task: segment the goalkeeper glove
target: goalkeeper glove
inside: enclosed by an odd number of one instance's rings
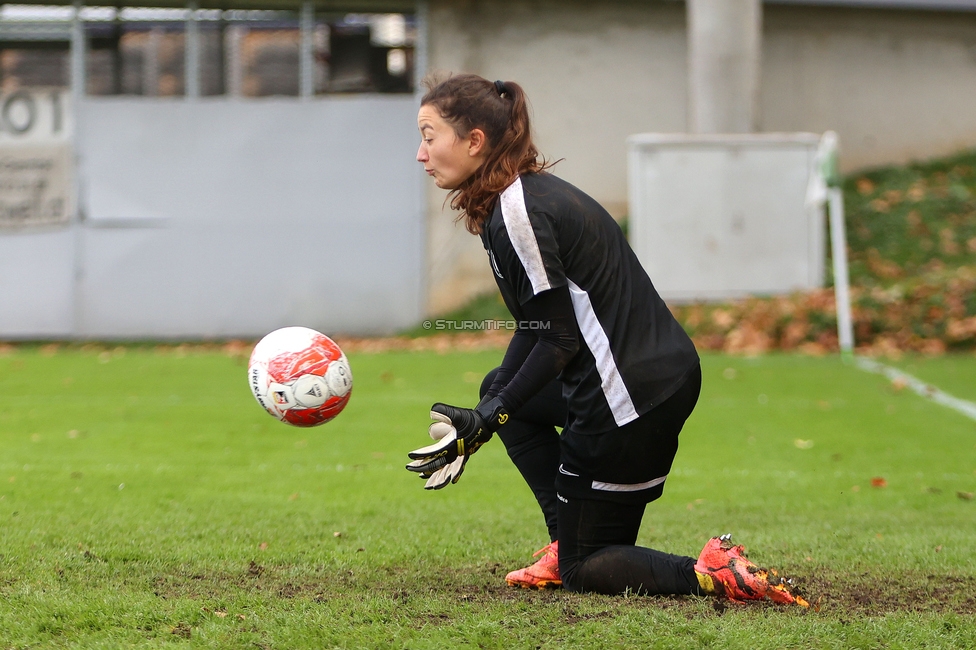
[[[421,472],[420,477],[426,479],[425,489],[441,489],[461,475],[467,457],[461,454],[452,462],[436,470]],[[435,440],[439,441],[449,436],[456,438],[455,428],[439,421],[432,424],[429,429],[430,436]]]
[[[431,407],[430,416],[434,420],[429,429],[430,436],[438,442],[432,445],[412,451],[407,455],[413,460],[405,469],[416,472],[426,479],[425,489],[439,489],[458,481],[468,458],[492,437],[493,432],[508,420],[508,414],[498,397],[483,400],[475,409],[466,409],[438,403]]]

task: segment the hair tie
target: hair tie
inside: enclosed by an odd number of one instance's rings
[[[508,91],[504,82],[499,80],[495,80],[494,85],[495,89],[499,96],[506,95]]]

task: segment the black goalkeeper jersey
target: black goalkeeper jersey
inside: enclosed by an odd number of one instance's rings
[[[524,322],[523,304],[549,289],[568,287],[581,341],[580,349],[559,372],[570,412],[566,427],[582,434],[604,433],[639,418],[673,394],[699,360],[695,347],[658,294],[616,222],[597,202],[570,184],[548,173],[523,174],[502,193],[481,234],[502,297],[522,330],[545,327],[545,323]]]

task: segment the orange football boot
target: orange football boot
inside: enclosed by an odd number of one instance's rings
[[[809,603],[800,596],[791,593],[792,581],[779,578],[775,570],[761,568],[746,558],[744,546],[731,544],[731,535],[711,538],[703,549],[695,565],[695,569],[700,585],[705,592],[716,595],[724,595],[731,601],[740,603],[746,600],[759,600],[766,598],[781,604],[796,604],[809,608]]]
[[[558,540],[553,542],[534,553],[533,558],[543,554],[541,558],[530,566],[508,573],[505,578],[507,583],[512,586],[516,586],[527,589],[537,589],[558,588],[562,586],[558,563]]]

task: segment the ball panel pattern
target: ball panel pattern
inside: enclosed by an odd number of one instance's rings
[[[350,400],[352,385],[352,376],[348,361],[338,345],[324,334],[302,327],[288,327],[271,332],[256,345],[249,361],[248,377],[251,390],[259,404],[270,414],[283,422],[302,427],[316,426],[328,422],[339,414]]]

